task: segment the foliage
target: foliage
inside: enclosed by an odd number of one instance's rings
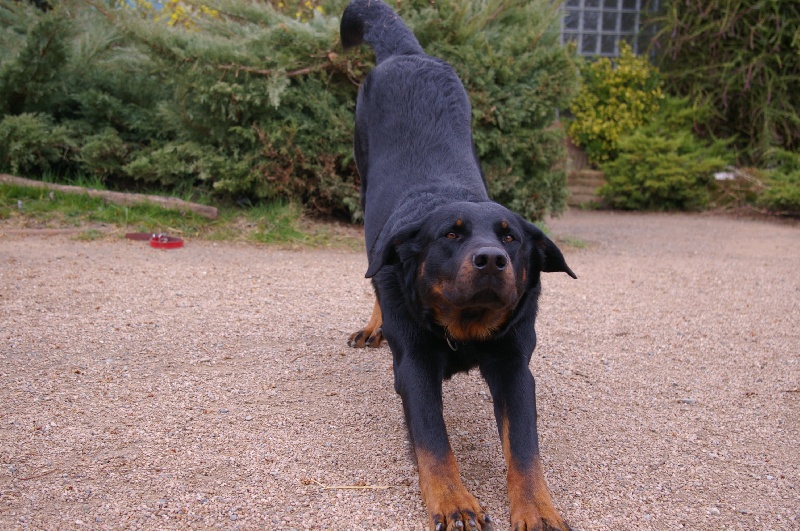
[[[342,234],[332,231],[329,224],[314,223],[304,219],[300,206],[290,202],[278,201],[250,205],[246,210],[230,206],[221,206],[218,220],[210,220],[191,212],[181,212],[146,203],[128,206],[123,206],[108,202],[101,198],[78,193],[72,193],[0,183],[0,220],[11,220],[14,225],[45,227],[61,227],[66,226],[86,229],[76,237],[94,239],[108,233],[118,237],[127,232],[156,232],[168,231],[171,235],[194,239],[221,240],[244,240],[260,243],[287,245],[303,245],[359,249],[364,245],[352,237],[349,231]],[[70,180],[70,184],[101,189],[96,181]],[[94,229],[99,223],[113,231],[103,232]]]
[[[218,11],[203,4],[196,4],[190,1],[178,0],[168,0],[159,3],[159,7],[154,6],[154,0],[117,0],[116,5],[121,8],[132,9],[139,13],[142,17],[151,19],[156,22],[162,22],[171,27],[180,26],[189,29],[196,28],[195,19],[209,17],[215,17],[219,15]]]
[[[608,182],[599,191],[609,205],[615,208],[642,210],[695,210],[705,207],[709,199],[709,193],[714,185],[714,172],[722,170],[726,165],[727,142],[717,141],[708,146],[694,135],[691,128],[696,113],[686,99],[666,98],[657,114],[648,125],[642,126],[620,138],[616,158],[601,165]]]
[[[700,2],[667,0],[661,15],[653,21],[660,30],[654,40],[668,92],[688,97],[692,100],[711,107],[715,112],[702,124],[710,136],[735,138],[742,162],[760,165],[773,147],[798,152],[800,148],[800,18],[800,3],[794,0],[707,0]]]
[[[68,128],[62,125],[54,125],[51,117],[45,114],[29,113],[5,116],[0,123],[0,166],[7,168],[13,173],[21,174],[34,172],[39,173],[47,171],[67,159],[69,151],[73,145]]]
[[[621,137],[647,122],[648,118],[657,111],[663,97],[659,73],[645,58],[635,56],[629,44],[623,41],[620,45],[620,55],[614,62],[608,58],[601,58],[593,62],[584,62],[581,68],[582,80],[581,89],[569,108],[574,117],[569,129],[569,135],[576,144],[584,148],[590,162],[595,165],[616,158]]]
[[[358,217],[358,179],[352,159],[353,115],[358,83],[373,64],[372,52],[365,47],[342,55],[338,37],[338,21],[345,0],[326,2],[324,13],[317,2],[291,0],[276,9],[265,2],[222,0],[167,2],[163,12],[149,13],[144,2],[125,8],[116,0],[59,0],[45,13],[23,2],[0,3],[0,85],[0,128],[11,142],[0,154],[0,169],[33,175],[48,171],[63,175],[93,174],[111,188],[156,188],[186,194],[195,192],[233,199],[291,199],[313,211]],[[463,78],[473,101],[476,146],[494,196],[529,216],[538,217],[564,208],[565,174],[558,167],[564,152],[559,131],[550,127],[556,108],[565,107],[578,78],[569,52],[558,44],[557,11],[548,0],[473,0],[466,2],[417,0],[400,2],[398,8],[428,51],[449,60]]]
[[[758,206],[774,213],[789,215],[800,216],[800,154],[776,149],[767,153],[766,159],[771,167],[765,172],[764,179],[766,187],[756,202]]]
[[[0,219],[23,218],[34,219],[38,225],[54,224],[78,227],[90,224],[115,224],[132,231],[159,232],[168,228],[173,232],[195,236],[209,221],[191,212],[183,213],[173,210],[167,210],[151,204],[140,204],[127,207],[108,202],[98,197],[91,197],[86,194],[76,194],[0,183]]]

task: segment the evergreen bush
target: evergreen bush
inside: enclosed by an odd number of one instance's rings
[[[770,167],[764,174],[764,182],[766,186],[756,201],[756,205],[770,212],[783,215],[800,216],[800,153],[784,151],[777,148],[767,153],[765,157]]]
[[[800,30],[800,2],[793,0],[708,0],[701,1],[666,0],[660,15],[652,21],[659,30],[654,42],[668,92],[687,97],[714,110],[702,124],[709,136],[721,138],[735,137],[741,163],[761,165],[774,147],[797,153],[800,148]]]
[[[725,168],[728,163],[727,146],[729,142],[717,141],[709,145],[697,138],[692,131],[692,123],[696,113],[687,99],[665,98],[659,111],[648,124],[620,137],[617,146],[617,155],[614,160],[603,163],[600,167],[606,176],[607,184],[600,189],[600,194],[611,207],[629,210],[699,210],[706,206],[714,186],[714,173]]]
[[[142,186],[186,193],[194,189],[233,199],[284,198],[297,200],[313,211],[359,216],[358,179],[352,159],[353,114],[358,83],[373,64],[372,53],[366,47],[343,55],[338,40],[338,22],[345,0],[326,2],[323,14],[314,2],[291,2],[288,14],[263,2],[244,0],[211,0],[183,10],[178,2],[169,2],[170,17],[157,17],[114,0],[53,0],[53,9],[44,13],[23,2],[0,3],[0,23],[7,29],[0,34],[0,108],[4,133],[19,147],[0,152],[0,168],[34,175],[48,168],[58,174],[88,174],[101,178],[110,187]],[[559,212],[565,206],[565,173],[558,165],[564,156],[562,132],[551,127],[556,109],[565,107],[577,84],[577,72],[569,52],[559,45],[557,9],[547,0],[503,0],[438,1],[415,0],[394,3],[428,52],[448,60],[463,79],[473,103],[476,145],[493,196],[531,218]],[[33,147],[30,155],[21,156],[22,145]]]
[[[7,168],[10,172],[18,174],[41,174],[49,172],[67,159],[74,143],[66,127],[53,124],[53,120],[48,114],[24,113],[19,115],[5,115],[0,123],[0,167]]]

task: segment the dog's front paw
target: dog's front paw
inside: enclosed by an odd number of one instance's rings
[[[511,514],[511,529],[515,531],[570,531],[571,529],[563,520],[554,509],[549,511],[543,511],[548,514],[542,514],[536,507],[532,507],[525,510]]]
[[[444,513],[436,513],[431,516],[431,529],[434,531],[493,531],[493,521],[490,516],[484,513],[479,506],[472,506],[469,508],[456,508]]]
[[[350,347],[357,348],[362,348],[366,347],[373,348],[377,348],[381,346],[384,338],[380,327],[374,330],[367,327],[353,334],[349,337],[348,344]]]

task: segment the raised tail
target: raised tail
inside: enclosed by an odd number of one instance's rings
[[[352,0],[346,8],[341,18],[340,35],[343,47],[347,49],[365,42],[369,44],[375,52],[378,63],[394,55],[411,55],[424,53],[419,43],[414,35],[399,16],[387,5],[380,0]]]

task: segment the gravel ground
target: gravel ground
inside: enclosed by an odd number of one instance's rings
[[[0,231],[0,529],[355,529],[424,529],[425,522],[415,469],[409,458],[400,403],[393,391],[390,350],[349,350],[346,336],[366,322],[372,307],[364,253],[324,250],[293,251],[242,244],[190,242],[182,250],[153,250],[146,243],[109,238],[86,242],[67,236],[4,234]],[[549,224],[579,279],[545,274],[538,327],[540,342],[531,365],[537,378],[543,461],[558,508],[575,529],[800,529],[800,227],[711,216],[571,212]],[[508,519],[503,460],[487,389],[476,373],[457,377],[445,386],[445,415],[465,482],[500,523]]]

